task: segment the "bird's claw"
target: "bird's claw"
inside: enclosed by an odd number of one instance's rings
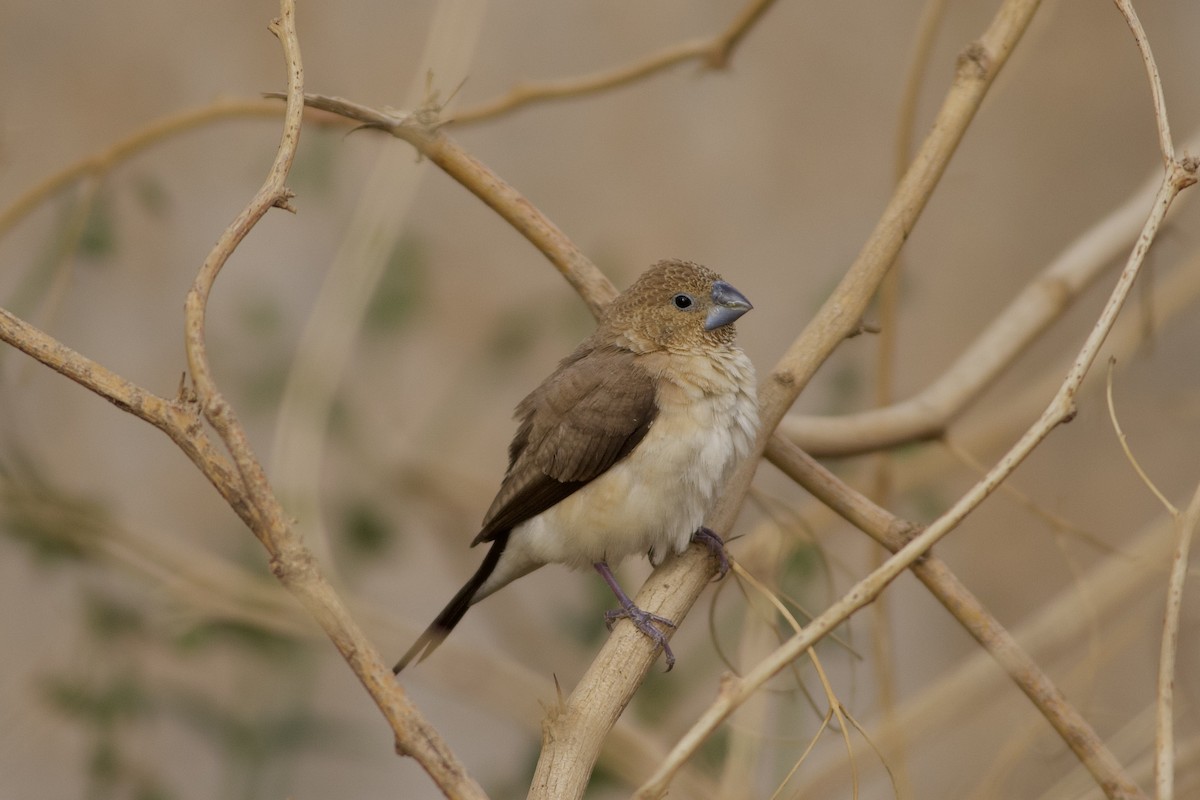
[[[631,604],[627,607],[623,607],[606,611],[604,615],[606,627],[611,631],[615,622],[620,619],[629,619],[638,630],[650,639],[662,649],[666,664],[666,671],[670,672],[675,663],[675,658],[668,642],[668,638],[665,633],[652,623],[658,623],[673,629],[677,627],[673,621],[663,616],[651,613]]]
[[[730,568],[730,561],[723,541],[720,536],[707,527],[699,527],[692,536],[691,541],[706,545],[711,555],[718,560],[718,569],[714,580],[719,580],[725,577]]]

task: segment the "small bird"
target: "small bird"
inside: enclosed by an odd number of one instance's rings
[[[492,543],[480,567],[393,668],[397,675],[410,661],[427,657],[475,603],[548,562],[595,569],[611,588],[621,607],[606,614],[606,624],[625,617],[663,649],[668,671],[675,663],[665,635],[654,623],[675,627],[671,621],[638,608],[618,584],[610,568],[629,555],[648,552],[653,563],[684,550],[693,539],[706,542],[728,569],[720,537],[702,526],[733,466],[750,452],[759,425],[754,370],[750,360],[736,344],[734,322],[753,307],[743,295],[706,267],[678,259],[657,262],[606,307],[595,331],[516,407],[519,426],[509,448],[509,467],[473,544]]]

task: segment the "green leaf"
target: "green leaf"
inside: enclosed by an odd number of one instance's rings
[[[528,309],[514,309],[503,313],[496,328],[492,332],[488,342],[489,362],[498,365],[510,364],[528,353],[541,336],[543,329],[543,322],[539,315]]]
[[[42,692],[44,697],[54,708],[68,716],[88,721],[97,727],[106,728],[120,721],[145,715],[152,710],[152,703],[135,675],[128,673],[117,676],[106,685],[91,678],[81,680],[52,676],[43,681]]]
[[[79,253],[84,257],[95,260],[102,260],[112,255],[117,250],[117,236],[111,199],[106,192],[98,192],[91,205],[90,212],[85,220],[78,242]]]
[[[134,196],[141,208],[149,215],[157,219],[164,219],[170,211],[170,195],[166,187],[155,175],[145,174],[137,177],[133,184]]]
[[[359,499],[350,502],[342,512],[343,543],[353,556],[364,558],[377,556],[385,552],[395,538],[393,528],[390,522],[379,510],[366,499]]]
[[[341,134],[335,134],[317,129],[311,132],[306,132],[290,175],[289,183],[305,195],[316,196],[328,195],[333,186],[337,163],[336,158],[342,138]]]
[[[271,660],[286,661],[295,658],[304,648],[297,639],[250,624],[231,620],[207,620],[197,624],[177,638],[177,644],[184,649],[200,650],[215,646],[229,645],[247,652],[256,654]]]
[[[397,244],[390,255],[383,274],[367,309],[364,321],[364,330],[367,334],[378,336],[393,333],[410,320],[419,307],[426,294],[426,261],[422,247],[412,238],[404,237]]]
[[[86,620],[88,628],[96,637],[109,643],[113,640],[121,637],[144,634],[147,626],[144,615],[140,609],[100,595],[91,595],[85,603]]]

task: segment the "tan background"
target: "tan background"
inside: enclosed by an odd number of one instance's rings
[[[781,353],[853,258],[888,197],[898,105],[921,4],[906,2],[779,3],[749,35],[724,73],[689,66],[601,96],[540,106],[451,134],[538,205],[622,286],[653,260],[672,255],[711,264],[757,304],[739,326],[741,343],[764,372]],[[0,538],[0,798],[86,796],[94,730],[47,699],[48,678],[84,686],[131,674],[157,699],[155,709],[117,724],[112,740],[173,797],[435,796],[414,762],[393,757],[390,738],[364,694],[322,641],[296,662],[259,657],[235,642],[190,651],[176,642],[212,607],[188,605],[163,582],[101,559],[47,564],[20,540]],[[397,327],[362,339],[345,368],[318,501],[335,540],[351,505],[371,507],[392,534],[388,547],[339,569],[350,595],[392,616],[374,627],[386,655],[398,655],[476,564],[467,544],[503,470],[512,407],[588,329],[584,307],[533,249],[461,188],[430,167],[401,229],[421,255],[413,310]],[[897,376],[902,398],[926,385],[1052,256],[1150,176],[1158,161],[1147,83],[1126,26],[1109,2],[1047,3],[990,95],[907,247]],[[26,2],[0,1],[0,202],[159,117],[225,97],[249,98],[282,87],[280,54],[266,27],[272,3]],[[49,202],[0,242],[0,304],[10,307],[39,274],[53,282],[17,311],[67,343],[158,393],[172,393],[184,368],[181,317],[183,294],[209,246],[258,185],[276,145],[271,121],[227,121],[168,141],[120,166],[99,189],[114,244],[104,253],[55,259],[66,201]],[[165,437],[13,352],[0,352],[0,478],[27,489],[34,474],[59,496],[99,503],[104,516],[177,552],[216,554],[263,573],[261,551]],[[215,290],[209,331],[213,362],[266,460],[272,450],[277,387],[377,154],[407,146],[374,134],[307,130],[293,179],[299,216],[272,212],[234,257]],[[554,698],[553,675],[569,691],[601,635],[599,579],[551,567],[474,610],[447,648],[405,677],[415,698],[494,797],[522,796],[537,745],[537,728],[487,708],[452,684],[457,661],[514,661],[532,671],[536,685],[498,683],[503,700],[533,721]],[[740,7],[736,2],[521,2],[489,6],[458,99],[461,108],[497,95],[517,81],[586,74],[719,29]],[[909,747],[915,797],[1049,797],[1072,763],[1017,692],[1001,681],[989,706],[957,710]],[[298,19],[309,90],[398,106],[416,76],[433,2],[301,3]],[[1122,420],[1144,465],[1179,506],[1199,478],[1200,317],[1187,313],[1116,371]],[[1039,504],[1113,547],[1128,541],[1158,508],[1122,457],[1098,394],[1014,478]],[[1049,525],[1005,498],[992,499],[941,551],[1003,623],[1015,625],[1060,592],[1102,552],[1070,535],[1057,547]],[[1161,593],[1151,590],[1052,659],[1050,669],[1104,736],[1114,736],[1147,707],[1152,692]],[[899,692],[907,697],[934,683],[974,646],[907,577],[890,590]],[[1200,5],[1177,1],[1142,8],[1179,140],[1200,125]],[[679,669],[646,685],[637,719],[669,743],[712,695],[718,664],[699,607],[678,638]],[[329,725],[315,742],[241,767],[233,735],[198,733],[200,713],[179,711],[184,695],[252,721],[308,705]],[[1092,293],[986,397],[969,422],[1000,431],[984,459],[1019,432],[1009,399],[1049,366],[1064,369],[1108,289]],[[872,340],[861,336],[841,348],[798,404],[808,413],[854,411],[870,403]],[[828,522],[765,466],[758,484],[809,516],[838,565],[804,589],[811,610],[866,569],[859,534]],[[918,108],[918,135],[925,130],[951,78],[955,55],[984,28],[996,3],[957,3],[946,15]],[[761,783],[746,794],[765,797],[815,729],[818,715],[786,693]],[[865,723],[878,718],[871,667],[835,647],[826,652],[844,702]],[[941,465],[893,506],[917,520],[928,519],[968,483],[969,470]],[[1196,737],[1196,603],[1188,599],[1179,684],[1180,741]],[[84,611],[99,594],[141,610],[148,631],[106,644]],[[1187,206],[1157,243],[1152,267],[1166,272],[1196,249],[1195,209]],[[889,796],[876,760],[860,741],[856,749],[872,797]],[[839,759],[840,743],[830,736],[809,767]],[[1130,762],[1147,750],[1144,729],[1117,755]],[[443,98],[464,76],[433,75]],[[870,650],[865,620],[852,634],[857,651]],[[1032,731],[1010,763],[1003,747]],[[740,532],[765,517],[750,503]]]

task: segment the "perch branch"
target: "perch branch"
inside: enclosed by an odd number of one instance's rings
[[[970,45],[959,59],[955,80],[932,127],[866,244],[836,290],[765,380],[759,392],[762,427],[755,455],[742,464],[726,487],[708,525],[718,532],[730,530],[768,439],[792,403],[826,357],[850,333],[855,330],[871,298],[926,203],[991,84],[1038,7],[1038,0],[1006,0],[979,40]],[[569,699],[565,711],[550,722],[535,780],[533,797],[553,796],[556,788],[562,797],[576,797],[580,786],[549,786],[549,779],[563,763],[583,763],[588,771],[595,760],[592,730],[606,730],[644,678],[656,654],[629,626],[618,625]],[[711,573],[711,564],[700,548],[693,548],[679,558],[670,559],[656,570],[634,601],[640,606],[679,621],[703,590]],[[670,776],[658,773],[659,784],[647,792],[647,797],[666,790]]]
[[[641,798],[659,798],[665,793],[672,774],[744,700],[842,621],[875,598],[889,582],[959,524],[964,517],[984,500],[1054,428],[1075,416],[1074,398],[1126,299],[1151,244],[1174,198],[1183,189],[1195,183],[1197,163],[1193,158],[1180,162],[1171,157],[1146,221],[1109,298],[1052,401],[1040,417],[985,476],[968,490],[952,507],[816,619],[802,633],[792,638],[739,680],[726,681],[717,699],[682,738],[666,761],[636,795]],[[1101,784],[1108,797],[1134,797],[1118,786]],[[1160,132],[1167,129],[1164,109],[1157,101],[1160,91],[1155,85],[1156,112],[1160,117]],[[797,366],[812,362],[793,348],[784,361],[794,356]],[[1163,149],[1164,158],[1173,155],[1173,150]],[[996,20],[1005,19],[1005,5]],[[1158,71],[1149,69],[1153,83]],[[1143,47],[1144,56],[1149,59],[1149,48]],[[1008,17],[1008,24],[1015,22],[1015,17]]]
[[[873,600],[902,571],[914,563],[992,493],[1054,428],[1072,418],[1075,412],[1074,397],[1125,301],[1169,205],[1178,192],[1195,182],[1196,164],[1190,160],[1186,163],[1172,162],[1163,179],[1149,215],[1113,291],[1056,394],[1041,416],[989,471],[936,520],[808,625],[803,633],[794,636],[739,680],[726,681],[717,699],[682,738],[663,765],[637,793],[638,798],[657,798],[663,796],[672,775],[745,699],[851,615]],[[1121,786],[1101,785],[1109,798],[1130,798],[1142,795],[1125,793]]]

